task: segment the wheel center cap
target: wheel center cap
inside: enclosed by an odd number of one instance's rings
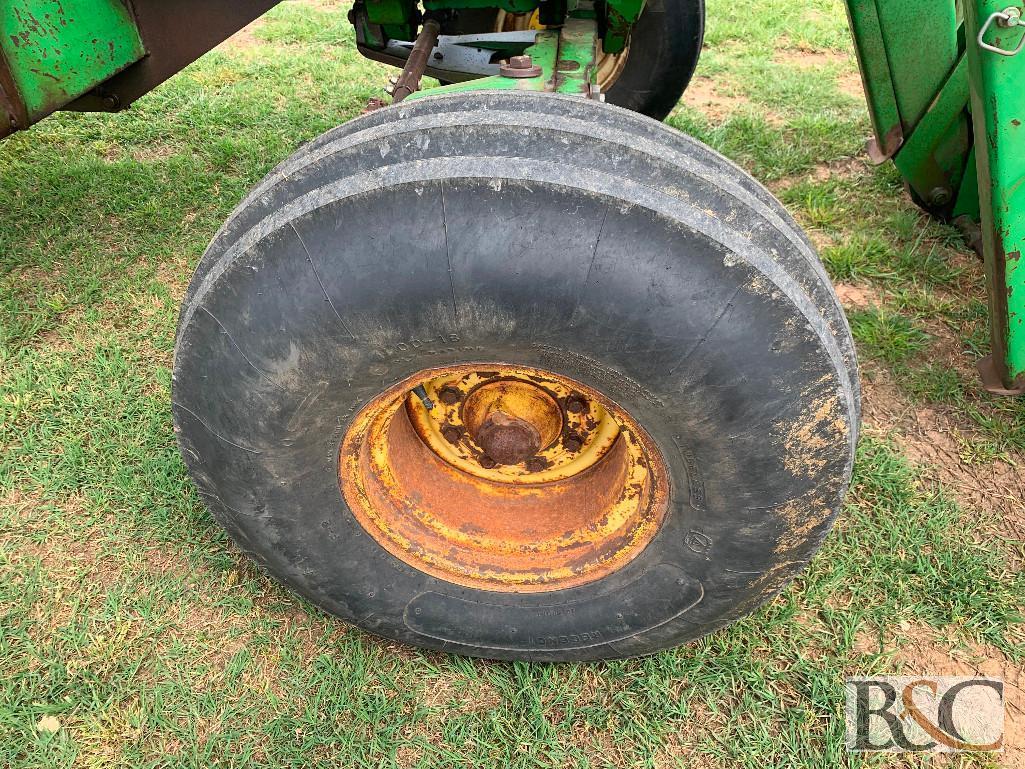
[[[476,442],[496,463],[504,465],[515,465],[535,455],[541,447],[541,436],[539,430],[529,422],[496,410],[488,415],[478,429],[474,437]]]

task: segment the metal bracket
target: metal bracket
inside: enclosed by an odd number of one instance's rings
[[[1013,6],[1000,11],[992,13],[981,28],[977,38],[978,45],[984,50],[1004,56],[1015,56],[1025,48],[1025,35],[1020,39],[1016,49],[1006,49],[986,43],[984,39],[986,34],[995,22],[1002,28],[1009,29],[1019,27],[1025,27],[1025,23],[1022,19],[1022,10]]]
[[[428,60],[427,75],[450,82],[461,82],[499,74],[499,60],[508,58],[510,50],[514,55],[522,52],[535,43],[537,30],[458,35],[441,35]],[[375,51],[361,46],[359,51],[367,57],[385,63],[402,66],[408,58],[414,42],[391,40],[383,51]]]

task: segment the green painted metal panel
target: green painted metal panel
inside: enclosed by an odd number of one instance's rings
[[[607,53],[619,53],[626,47],[632,27],[640,17],[645,5],[645,0],[606,0],[605,7],[606,12],[605,33],[603,40],[603,50]]]
[[[1025,50],[1015,56],[1005,56],[981,49],[976,41],[980,30],[993,13],[1004,11],[1009,5],[1008,0],[966,0],[965,21],[972,99],[972,111],[976,137],[976,156],[986,269],[989,294],[994,367],[1005,388],[1016,389],[1025,384],[1025,264],[1021,259],[1025,246],[1025,87]],[[1005,49],[1014,49],[1025,33],[1025,26],[1007,29],[992,24],[984,41]]]
[[[953,204],[963,178],[972,144],[967,108],[969,100],[969,84],[967,59],[962,57],[956,68],[905,141],[894,159],[896,166],[920,199],[930,206],[943,209]]]
[[[892,157],[925,114],[934,99],[956,68],[960,56],[955,3],[951,0],[845,0],[876,137],[877,151],[872,154],[879,160]]]
[[[898,106],[905,128],[916,125],[922,117],[956,65],[959,56],[957,31],[956,4],[951,0],[877,0],[878,13]]]
[[[411,40],[415,36],[416,26],[415,21],[417,14],[416,0],[367,0],[365,7],[368,21],[373,24],[382,26],[385,37],[403,40]]]
[[[979,196],[976,157],[976,151],[973,145],[969,153],[964,175],[951,218],[956,219],[963,216],[967,217],[977,224],[980,220],[981,214]]]
[[[541,0],[423,0],[425,9],[437,11],[455,8],[500,8],[512,13],[526,13],[535,10],[540,4]]]
[[[3,0],[0,4],[0,49],[31,120],[37,120],[90,90],[144,56],[145,50],[131,12],[122,0]]]

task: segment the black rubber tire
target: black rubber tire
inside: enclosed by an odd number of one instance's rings
[[[770,249],[775,248],[778,264],[810,295],[841,346],[851,385],[856,395],[857,419],[860,423],[860,387],[856,353],[847,320],[814,247],[781,203],[762,185],[727,158],[677,130],[621,109],[593,110],[592,105],[574,97],[549,94],[540,99],[522,99],[518,93],[482,92],[473,94],[454,94],[413,100],[372,112],[320,135],[277,166],[245,198],[218,231],[196,269],[182,305],[187,306],[209,270],[244,232],[294,197],[312,190],[320,183],[319,164],[331,157],[337,168],[358,169],[363,155],[356,149],[367,141],[378,141],[383,132],[413,140],[424,120],[443,113],[452,114],[452,126],[474,127],[481,111],[503,112],[500,118],[510,120],[509,128],[536,124],[540,115],[567,119],[558,124],[570,144],[599,130],[620,151],[628,147],[645,154],[652,165],[670,164],[668,172],[661,174],[661,191],[679,195],[676,167],[702,165],[700,172],[729,195],[741,196],[760,213],[753,223],[762,228]],[[660,180],[653,175],[644,178],[640,182],[650,185]],[[565,163],[577,163],[572,151],[561,160]],[[771,242],[782,237],[788,242],[778,249]],[[632,147],[638,137],[647,140],[641,147]],[[434,157],[438,152],[427,150]]]
[[[428,99],[368,115],[302,148],[258,186],[215,238],[189,289],[179,326],[173,377],[174,420],[185,461],[203,497],[240,546],[291,587],[327,610],[374,633],[419,646],[494,658],[573,660],[640,655],[693,639],[750,612],[782,587],[816,551],[840,507],[853,463],[858,404],[853,346],[839,305],[807,242],[766,191],[707,147],[632,114],[590,102],[532,94],[480,94]],[[497,360],[549,368],[605,391],[642,423],[659,446],[672,477],[670,513],[658,535],[637,559],[605,578],[573,589],[530,594],[490,592],[452,585],[399,562],[368,536],[345,506],[337,480],[339,442],[360,403],[425,366]]]
[[[661,121],[669,114],[679,101],[692,77],[698,62],[703,42],[705,10],[703,0],[649,0],[633,31],[626,63],[615,83],[607,90],[606,99],[610,103]]]

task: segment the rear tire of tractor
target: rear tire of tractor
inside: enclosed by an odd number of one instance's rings
[[[255,189],[216,237],[190,285],[179,326],[173,377],[174,421],[185,461],[203,499],[239,545],[283,582],[328,611],[380,636],[428,648],[501,659],[578,660],[643,655],[699,637],[750,612],[781,589],[818,549],[842,503],[852,468],[859,399],[850,333],[831,288],[803,237],[763,188],[708,148],[631,113],[592,103],[539,94],[476,94],[429,99],[367,115],[301,149]],[[566,588],[486,589],[426,572],[386,549],[354,512],[340,482],[341,446],[364,411],[386,389],[430,371],[469,363],[502,364],[556,372],[600,393],[633,419],[650,439],[668,474],[666,514],[652,540],[612,572]]]

